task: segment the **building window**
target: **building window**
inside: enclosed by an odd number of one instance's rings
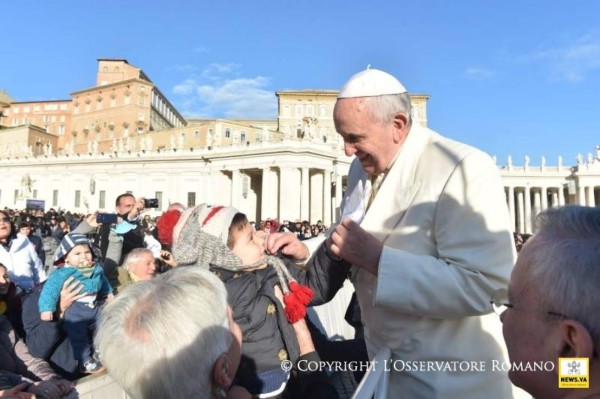
[[[200,135],[199,131],[194,131],[194,136],[195,140],[199,140],[200,139]]]
[[[129,105],[131,100],[130,95],[126,94],[128,95],[125,95],[124,99],[124,103],[127,105],[128,103]]]
[[[245,143],[246,141],[246,133],[244,132],[241,133],[241,137],[240,139],[241,143]]]
[[[36,199],[37,199],[38,190],[36,189],[34,189],[33,192],[33,198]]]
[[[194,192],[188,192],[188,203],[187,205],[188,207],[192,207],[196,205],[196,193]]]
[[[81,197],[81,192],[80,190],[76,190],[75,193],[75,199],[74,206],[76,207],[80,207]]]
[[[307,105],[307,109],[306,110],[307,116],[313,116],[314,114],[314,106],[312,105]]]
[[[15,189],[14,192],[14,204],[18,203],[17,202],[17,199],[19,194],[19,190],[17,189]]]
[[[104,209],[105,207],[105,203],[106,193],[104,190],[100,190],[102,191],[99,191],[99,209]]]
[[[53,190],[53,195],[52,206],[54,207],[58,206],[58,190]]]
[[[226,129],[225,134],[225,138],[230,138],[231,134],[230,129]]]
[[[162,201],[163,193],[158,191],[156,192],[155,193],[155,197],[158,201],[158,210],[162,210]]]
[[[303,116],[303,109],[302,105],[296,105],[295,108],[295,116],[298,118]]]

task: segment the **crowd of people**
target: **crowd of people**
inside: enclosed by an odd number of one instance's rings
[[[593,380],[599,369],[600,322],[595,306],[599,302],[600,210],[578,206],[550,208],[540,214],[535,236],[511,235],[500,177],[489,155],[411,123],[410,98],[401,82],[385,72],[369,69],[353,76],[339,92],[333,119],[347,155],[354,155],[338,223],[328,229],[320,222],[263,220],[255,224],[234,207],[206,204],[186,208],[175,202],[155,221],[145,216],[146,200],[125,193],[115,199],[114,220],[105,219],[96,212],[87,216],[53,211],[36,213],[0,210],[0,397],[59,399],[73,390],[74,379],[106,370],[131,398],[338,398],[324,367],[305,367],[320,360],[366,362],[383,349],[390,349],[391,361],[460,360],[483,363],[503,360],[501,345],[506,345],[510,362],[558,362],[559,358],[587,359],[591,383],[587,390],[558,388],[558,367],[531,372],[525,365],[504,374],[491,368],[461,373],[412,367],[389,371],[387,398],[511,398],[511,382],[538,398],[600,398],[599,385]],[[307,318],[307,308],[329,302],[349,278],[355,289],[351,312],[362,332],[354,340],[331,342]],[[494,310],[501,316],[505,343],[494,340],[482,327],[480,317]],[[36,233],[53,238],[52,262],[43,260]]]

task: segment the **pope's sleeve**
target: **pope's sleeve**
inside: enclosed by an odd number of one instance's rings
[[[494,291],[507,285],[515,259],[515,252],[502,182],[496,166],[486,154],[476,151],[467,155],[458,163],[445,184],[436,207],[432,232],[437,252],[435,256],[414,254],[407,251],[384,246],[380,259],[374,305],[392,308],[396,311],[438,318],[448,318],[478,315],[491,312],[489,301]]]

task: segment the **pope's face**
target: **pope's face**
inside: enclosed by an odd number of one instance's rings
[[[364,105],[365,98],[344,98],[337,100],[334,111],[334,119],[336,130],[342,137],[344,141],[344,151],[347,156],[355,155],[358,159],[366,173],[370,175],[378,175],[384,172],[390,165],[396,155],[408,132],[405,115],[400,114],[384,123],[374,120]]]

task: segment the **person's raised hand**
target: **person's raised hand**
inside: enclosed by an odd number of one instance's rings
[[[335,256],[342,258],[355,266],[363,268],[373,274],[377,276],[379,260],[383,249],[383,244],[376,238],[366,231],[350,218],[344,218],[341,223],[337,225],[330,235],[326,243],[328,251]]]
[[[265,248],[268,254],[280,254],[291,258],[296,261],[305,261],[309,255],[309,251],[305,244],[302,243],[295,234],[288,232],[280,232],[267,235],[265,242]]]
[[[72,277],[67,278],[63,284],[62,289],[60,295],[60,301],[59,305],[61,314],[62,314],[77,300],[83,298],[86,294],[81,292],[84,287],[82,283],[75,279],[71,276]]]

